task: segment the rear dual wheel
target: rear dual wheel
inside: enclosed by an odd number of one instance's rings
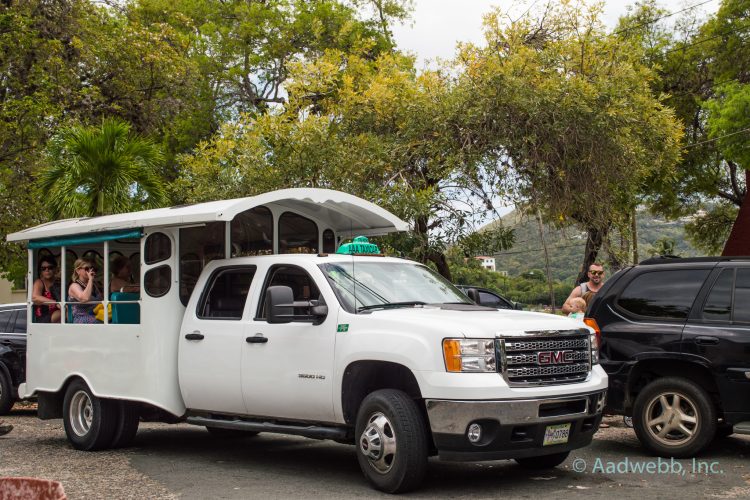
[[[63,404],[63,414],[64,426],[68,440],[75,449],[86,451],[93,451],[128,446],[136,434],[139,422],[138,408],[132,403],[121,401],[100,398],[94,395],[86,383],[79,379],[72,382],[68,387],[65,394]]]

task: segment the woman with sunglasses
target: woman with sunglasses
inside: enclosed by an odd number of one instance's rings
[[[34,282],[32,290],[33,314],[32,320],[37,323],[60,323],[60,307],[58,303],[60,299],[60,284],[56,278],[57,263],[53,256],[45,255],[39,259],[39,277]]]
[[[103,298],[102,292],[95,283],[96,273],[95,263],[91,259],[82,258],[75,261],[73,274],[71,278],[72,282],[68,289],[69,301],[74,302],[87,303],[85,304],[76,304],[72,305],[72,323],[89,324],[98,324],[102,322],[97,320],[94,315],[93,310],[97,302],[100,302]]]

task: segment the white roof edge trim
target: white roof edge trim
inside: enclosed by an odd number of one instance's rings
[[[231,221],[237,214],[258,206],[276,203],[283,205],[287,202],[307,203],[325,208],[349,220],[347,227],[333,227],[338,232],[348,231],[352,227],[359,228],[371,235],[382,234],[409,230],[409,224],[387,210],[366,200],[350,194],[333,190],[314,188],[292,188],[274,191],[251,197],[215,201],[185,206],[171,207],[111,215],[54,221],[48,222],[7,235],[7,242],[19,242],[47,238],[125,229],[176,226],[203,223],[215,221]],[[319,218],[319,215],[312,211],[307,215]],[[304,216],[304,210],[292,208]]]

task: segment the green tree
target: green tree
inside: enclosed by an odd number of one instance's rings
[[[291,186],[331,187],[363,196],[390,209],[413,223],[414,232],[391,238],[388,244],[422,261],[432,262],[442,275],[451,277],[444,250],[450,245],[460,245],[468,253],[496,251],[511,244],[511,235],[502,228],[474,235],[477,221],[492,208],[490,199],[483,191],[484,156],[473,145],[464,143],[457,127],[461,122],[461,96],[456,95],[450,78],[439,72],[415,73],[412,59],[396,54],[385,54],[372,61],[367,56],[331,50],[317,60],[293,65],[288,92],[288,103],[284,112],[256,117],[247,115],[239,123],[228,125],[211,141],[201,146],[194,155],[185,158],[185,172],[177,189],[186,194],[188,200],[211,199],[217,196],[216,179],[220,179],[222,192],[244,196],[262,190]]]
[[[672,218],[700,213],[699,217],[685,228],[694,245],[709,253],[715,254],[721,252],[747,191],[747,162],[739,152],[748,137],[747,105],[748,90],[743,89],[750,81],[750,51],[746,50],[747,33],[750,28],[750,13],[747,0],[723,0],[717,12],[703,19],[697,9],[688,9],[677,21],[674,30],[669,30],[660,18],[663,14],[652,1],[643,3],[630,15],[621,20],[621,36],[644,47],[644,62],[652,67],[657,77],[651,82],[654,93],[663,95],[684,127],[684,143],[678,169],[670,180],[656,185],[647,201],[654,211]]]
[[[88,127],[74,126],[64,129],[51,140],[48,155],[50,166],[40,173],[38,184],[39,195],[44,197],[52,218],[92,216],[130,211],[137,207],[154,208],[163,205],[166,200],[165,191],[157,171],[164,159],[163,153],[152,141],[132,133],[129,123],[117,120],[105,120],[100,127]]]
[[[533,213],[539,207],[546,220],[562,225],[575,224],[588,234],[579,280],[585,277],[585,271],[616,228],[623,234],[645,188],[673,179],[682,132],[673,112],[652,94],[650,83],[655,74],[642,62],[643,49],[607,33],[600,19],[600,6],[589,7],[582,3],[549,4],[542,12],[532,10],[515,20],[498,10],[485,17],[486,46],[466,45],[460,53],[461,84],[469,97],[464,108],[466,140],[493,150],[497,158],[498,171],[511,173],[497,177],[506,181],[503,190]]]

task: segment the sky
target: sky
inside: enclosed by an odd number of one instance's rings
[[[481,30],[482,16],[496,6],[506,9],[514,5],[519,6],[522,2],[509,0],[414,0],[415,7],[410,25],[394,26],[393,33],[398,45],[403,50],[417,55],[417,67],[423,68],[428,61],[438,58],[448,59],[453,56],[457,42],[468,42],[481,43],[483,39]],[[662,0],[658,3],[670,13],[700,4],[705,4],[695,8],[707,13],[714,13],[718,8],[720,0],[689,0]],[[604,20],[610,28],[616,25],[619,17],[626,14],[628,5],[633,5],[633,1],[606,0],[604,7]],[[537,5],[544,5],[546,0],[537,0]],[[516,7],[518,13],[523,12]]]

